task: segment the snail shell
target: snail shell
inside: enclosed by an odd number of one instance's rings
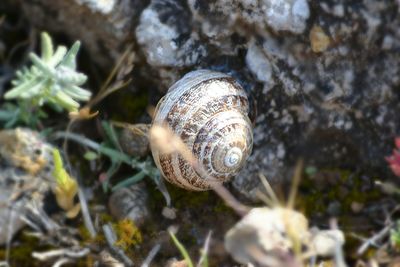
[[[245,91],[233,78],[223,73],[206,70],[198,70],[187,74],[170,88],[167,93],[157,106],[152,124],[168,125],[176,135],[180,137],[203,166],[208,175],[214,179],[213,181],[207,180],[196,172],[191,165],[177,153],[165,154],[156,147],[151,146],[152,153],[157,166],[167,181],[185,189],[198,191],[210,189],[213,182],[223,183],[237,174],[244,165],[246,160],[251,152],[253,142],[252,125],[249,119],[249,102]]]

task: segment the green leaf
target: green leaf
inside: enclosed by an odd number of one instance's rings
[[[66,86],[64,89],[65,93],[74,98],[77,100],[80,100],[85,101],[89,100],[91,96],[91,92],[82,88],[72,85],[74,86]]]
[[[36,67],[42,71],[44,75],[45,75],[50,78],[54,78],[56,72],[55,71],[55,70],[48,65],[34,53],[30,53],[29,56],[29,57]]]
[[[0,121],[6,121],[10,120],[14,115],[15,117],[15,111],[5,110],[0,110]]]
[[[89,161],[91,161],[99,158],[99,154],[96,154],[98,153],[91,151],[89,151],[84,154],[84,158]]]
[[[111,142],[112,146],[118,149],[120,148],[119,142],[118,140],[118,136],[112,124],[107,121],[102,121],[101,124],[106,134],[107,139]]]
[[[9,91],[5,93],[4,98],[7,99],[18,98],[25,92],[29,90],[40,82],[40,79],[32,79],[32,80],[25,82],[16,87],[13,88]]]
[[[49,62],[53,55],[53,44],[50,36],[45,32],[44,31],[41,35],[41,49],[42,57],[43,61],[48,62]]]
[[[17,123],[18,121],[18,117],[16,116],[14,117],[5,124],[4,127],[5,128],[7,129],[14,128],[14,127]]]
[[[56,51],[52,58],[49,60],[48,65],[54,68],[55,67],[60,64],[60,63],[63,59],[67,52],[67,48],[64,46],[58,46]]]
[[[112,188],[112,191],[115,191],[121,188],[126,187],[127,187],[140,181],[146,176],[145,172],[139,172],[133,176],[125,179],[117,184]]]
[[[68,67],[72,69],[75,69],[76,67],[76,57],[78,52],[80,48],[80,42],[78,41],[76,41],[67,53],[64,58],[60,63],[60,65]]]
[[[81,73],[78,73],[69,68],[62,66],[61,66],[56,69],[56,76],[55,78],[61,83],[75,85],[81,85],[85,83],[87,79],[87,76]]]
[[[103,190],[104,192],[108,192],[109,185],[109,181],[111,178],[118,170],[120,168],[121,162],[117,161],[114,161],[111,157],[111,165],[109,168],[106,173],[106,179],[102,184]]]
[[[32,86],[27,90],[23,92],[21,92],[20,96],[19,94],[19,98],[23,98],[27,99],[28,98],[32,98],[37,96],[40,95],[41,90],[45,87],[46,80],[42,79],[44,80],[39,80],[37,83]]]
[[[54,101],[55,103],[63,107],[69,111],[78,111],[76,110],[80,107],[79,103],[74,100],[69,96],[62,91],[58,90],[60,91],[56,92],[54,96],[53,95]]]

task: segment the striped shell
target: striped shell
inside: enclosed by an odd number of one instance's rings
[[[222,183],[235,176],[244,165],[246,160],[251,152],[253,142],[252,125],[248,117],[249,109],[249,103],[245,90],[231,77],[222,73],[206,70],[198,70],[187,74],[170,88],[165,96],[158,104],[152,124],[167,124],[184,142],[203,166],[213,180],[209,181],[202,177],[177,153],[163,154],[157,149],[152,146],[152,153],[157,166],[168,181],[182,188],[199,191],[211,189],[211,182]]]

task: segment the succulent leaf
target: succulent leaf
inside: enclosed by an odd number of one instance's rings
[[[50,61],[53,55],[53,46],[52,41],[49,35],[45,32],[44,31],[41,35],[41,43],[42,59],[46,62]]]
[[[50,36],[46,33],[42,33],[41,38],[41,58],[34,53],[30,53],[29,57],[33,64],[30,68],[24,67],[16,72],[16,78],[12,82],[13,88],[4,95],[6,99],[18,98],[21,99],[30,99],[35,103],[42,105],[43,103],[50,102],[55,104],[70,111],[76,111],[81,105],[76,101],[85,101],[89,100],[91,96],[91,92],[83,88],[79,87],[86,82],[87,76],[82,73],[76,71],[76,59],[80,46],[80,41],[75,42],[69,50],[64,46],[58,46],[55,51]]]

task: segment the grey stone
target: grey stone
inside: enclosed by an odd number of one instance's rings
[[[4,244],[12,239],[16,232],[17,232],[26,225],[22,218],[26,212],[26,206],[30,203],[34,202],[38,205],[42,205],[45,194],[49,191],[51,183],[50,181],[52,168],[52,161],[50,160],[51,146],[39,137],[38,133],[27,129],[18,128],[14,130],[6,130],[0,131],[0,229],[0,245]],[[39,168],[31,168],[38,162],[43,162],[42,159],[46,162],[43,166],[38,164]]]
[[[131,186],[119,189],[114,192],[110,197],[108,203],[109,209],[113,217],[119,220],[125,219],[129,219],[133,221],[138,225],[142,225],[145,221],[150,215],[148,207],[148,193],[146,187],[143,183],[139,183]]]
[[[161,92],[165,92],[170,85],[188,72],[195,69],[210,69],[225,72],[233,76],[256,97],[258,113],[255,125],[253,154],[245,168],[233,182],[234,187],[248,197],[254,199],[259,183],[258,174],[262,173],[274,184],[290,179],[293,165],[300,158],[317,167],[359,168],[370,174],[387,175],[384,157],[391,152],[393,139],[400,131],[398,89],[400,82],[400,33],[399,2],[395,0],[375,1],[312,1],[296,0],[262,1],[246,0],[177,1],[171,0],[151,0],[146,7],[137,8],[134,0],[121,18],[130,17],[118,26],[109,17],[118,17],[117,6],[123,5],[124,1],[117,2],[115,7],[105,15],[104,10],[84,13],[87,17],[100,16],[77,28],[65,22],[82,15],[68,11],[69,7],[56,6],[52,1],[37,0],[30,3],[23,3],[24,9],[40,10],[40,14],[29,18],[36,25],[45,25],[39,22],[53,19],[47,10],[58,10],[62,15],[64,22],[54,23],[72,37],[87,43],[96,59],[104,56],[97,46],[100,42],[109,49],[108,54],[111,58],[118,51],[117,47],[126,43],[127,38],[136,38],[137,45],[135,52],[142,57],[136,66],[140,71],[140,77],[134,77],[142,84],[151,84]],[[326,49],[318,53],[311,50],[310,30],[315,26],[320,27],[330,41]]]

